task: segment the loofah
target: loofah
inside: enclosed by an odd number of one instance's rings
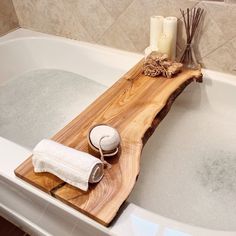
[[[174,76],[174,75],[178,73],[182,70],[183,65],[184,64],[173,61],[172,61],[168,59],[168,56],[169,55],[156,52],[152,52],[146,59],[143,66],[143,73],[147,76],[156,77],[161,75],[165,77],[170,78]]]

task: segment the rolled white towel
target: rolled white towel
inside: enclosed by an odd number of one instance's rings
[[[102,178],[104,173],[104,169],[103,164],[99,159],[87,153],[73,149],[51,140],[44,139],[36,145],[33,151],[33,155],[32,160],[35,172],[47,172],[51,173],[55,175],[64,181],[68,183],[85,191],[89,190],[88,189],[88,183],[95,183],[99,182]]]

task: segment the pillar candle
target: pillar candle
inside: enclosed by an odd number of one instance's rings
[[[150,47],[152,51],[158,50],[158,42],[162,33],[163,29],[163,23],[164,17],[162,16],[152,16],[150,19]]]
[[[175,17],[166,17],[163,22],[163,33],[167,36],[172,39],[172,43],[170,53],[170,58],[171,60],[175,60],[176,54],[176,48],[177,30],[177,18]]]
[[[157,50],[161,53],[167,54],[169,59],[171,56],[172,39],[169,35],[163,34],[161,34],[161,36],[159,40],[159,50]]]

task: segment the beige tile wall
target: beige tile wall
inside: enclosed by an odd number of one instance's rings
[[[91,0],[87,1],[83,0],[13,0],[19,21],[20,26],[38,31],[90,42],[106,45],[130,51],[141,52],[148,46],[149,40],[149,19],[151,15],[162,15],[167,16],[172,15],[180,17],[179,8],[184,8],[198,6],[203,7],[206,11],[205,18],[199,34],[196,51],[199,59],[205,67],[236,74],[236,5],[219,2],[208,2],[184,0]],[[180,19],[179,24],[178,50],[180,53],[184,43],[183,25]]]
[[[12,1],[13,0],[0,0],[0,35],[6,34],[8,32],[18,27],[18,20],[15,11]]]

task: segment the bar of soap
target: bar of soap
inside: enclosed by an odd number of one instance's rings
[[[101,144],[101,149],[105,151],[111,151],[115,149],[119,146],[120,142],[120,136],[117,130],[109,126],[105,125],[97,125],[99,126],[95,126],[90,132],[90,136],[89,134],[90,140],[90,141],[95,148],[99,149],[99,148]]]

